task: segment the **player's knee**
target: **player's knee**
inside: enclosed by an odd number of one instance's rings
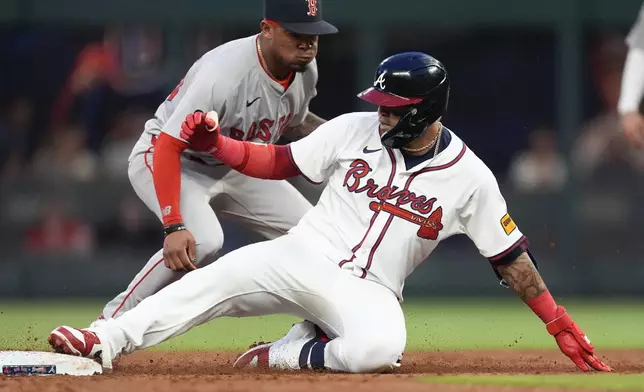
[[[218,233],[213,233],[211,232],[207,235],[193,233],[193,235],[197,244],[196,249],[197,252],[196,257],[197,265],[207,265],[216,259],[218,255],[217,254],[221,249],[223,245],[223,233],[220,229]]]
[[[405,336],[394,336],[388,335],[374,336],[372,335],[351,341],[344,345],[344,355],[346,364],[352,373],[368,373],[389,371],[393,369],[405,347]]]

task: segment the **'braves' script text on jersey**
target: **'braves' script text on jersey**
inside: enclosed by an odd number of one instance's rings
[[[323,252],[341,267],[362,278],[377,281],[389,288],[401,299],[405,279],[424,260],[431,254],[441,240],[456,234],[466,234],[475,244],[483,256],[492,259],[516,247],[524,241],[523,235],[507,215],[507,207],[494,176],[487,166],[454,134],[448,147],[436,156],[408,169],[401,151],[384,147],[380,142],[378,113],[354,113],[341,116],[326,123],[309,136],[290,145],[293,160],[304,176],[315,182],[329,181],[318,203],[291,231],[311,240],[311,245]]]

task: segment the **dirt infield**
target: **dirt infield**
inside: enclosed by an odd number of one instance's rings
[[[0,377],[0,391],[45,392],[68,392],[85,391],[100,392],[233,391],[297,392],[306,390],[315,391],[349,391],[390,392],[424,391],[453,392],[531,391],[548,392],[558,389],[503,387],[488,387],[460,385],[423,384],[418,381],[420,375],[471,374],[539,374],[576,372],[576,368],[559,351],[532,351],[502,350],[498,351],[419,352],[405,353],[402,367],[392,374],[352,375],[306,372],[288,373],[263,370],[251,370],[239,371],[231,367],[236,354],[204,352],[178,353],[142,352],[122,358],[111,373],[93,377],[71,377],[65,376],[43,377]],[[620,373],[644,373],[644,350],[603,350],[601,357]]]

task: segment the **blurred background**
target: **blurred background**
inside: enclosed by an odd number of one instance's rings
[[[552,291],[559,296],[644,296],[644,151],[635,149],[623,138],[616,110],[627,47],[624,38],[637,17],[641,0],[444,1],[412,0],[323,0],[323,17],[340,28],[340,33],[320,39],[318,95],[310,109],[326,119],[355,110],[374,110],[357,99],[356,94],[371,83],[375,67],[384,57],[403,50],[422,50],[435,56],[445,64],[452,77],[451,102],[444,120],[495,172],[514,219],[529,238],[541,270]],[[121,292],[163,241],[161,225],[134,193],[127,179],[127,158],[145,123],[197,57],[226,41],[257,33],[262,15],[262,0],[232,2],[219,0],[0,0],[0,269],[0,297],[106,297]],[[405,296],[508,296],[509,290],[501,288],[486,260],[464,236],[443,242],[434,256],[414,273],[406,285]],[[224,220],[226,252],[260,238]],[[313,203],[321,190],[294,179],[294,182]]]

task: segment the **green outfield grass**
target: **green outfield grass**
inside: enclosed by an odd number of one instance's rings
[[[489,385],[531,387],[574,388],[583,388],[601,390],[615,390],[644,391],[644,374],[628,374],[624,375],[614,374],[577,374],[575,375],[526,375],[500,376],[496,375],[433,377],[423,379],[422,381],[430,383],[441,383],[475,385]]]
[[[441,300],[427,301],[411,300],[404,303],[408,332],[408,351],[423,350],[488,349],[511,347],[517,349],[540,348],[553,348],[552,338],[546,332],[543,324],[519,299],[511,298],[507,300]],[[85,327],[99,313],[103,303],[98,301],[69,301],[0,302],[0,348],[5,349],[46,349],[46,338],[51,329],[59,325]],[[565,300],[561,302],[597,346],[604,348],[644,348],[644,336],[641,332],[644,324],[644,303],[631,301],[582,302]],[[223,318],[199,327],[183,335],[154,348],[156,350],[237,350],[245,348],[254,341],[275,339],[283,335],[297,318],[287,316],[271,316],[250,318]]]

